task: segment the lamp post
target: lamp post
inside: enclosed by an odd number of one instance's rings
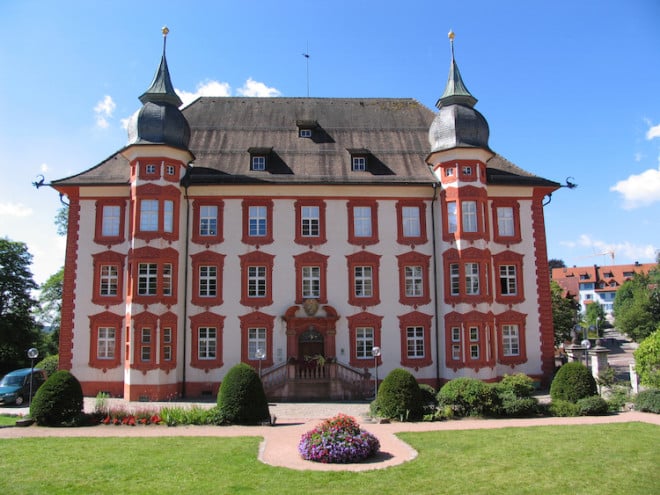
[[[30,348],[27,352],[28,359],[29,357],[31,361],[30,385],[29,392],[28,406],[30,408],[33,389],[33,377],[34,365],[34,361],[39,355],[38,349],[34,348]]]
[[[258,360],[259,362],[258,371],[259,377],[261,380],[261,367],[262,361],[265,357],[265,352],[262,348],[258,348],[255,352],[255,356]]]
[[[381,348],[375,345],[372,349],[372,354],[374,358],[375,374],[374,399],[375,398],[377,397],[378,385],[378,358],[381,354]]]

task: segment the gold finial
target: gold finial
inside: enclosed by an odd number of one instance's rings
[[[165,38],[168,35],[169,31],[168,27],[166,26],[165,25],[162,29],[162,33]]]
[[[452,43],[455,37],[455,34],[451,29],[448,34],[448,38]]]

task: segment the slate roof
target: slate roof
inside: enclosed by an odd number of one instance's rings
[[[413,99],[363,98],[298,98],[202,97],[182,110],[190,126],[191,134],[189,149],[196,158],[188,180],[193,184],[253,183],[296,184],[429,184],[437,182],[425,161],[430,152],[429,129],[436,113]],[[81,174],[52,182],[52,186],[129,184],[129,166],[121,151]],[[560,185],[525,171],[497,154],[488,161],[488,182],[495,184],[516,184],[555,187]],[[250,152],[257,149],[262,153],[270,151],[267,171],[250,171]],[[351,171],[351,152],[367,154],[368,170],[361,172]],[[300,127],[312,127],[312,138],[300,138],[298,132]]]

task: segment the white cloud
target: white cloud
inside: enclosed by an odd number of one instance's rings
[[[640,207],[649,205],[660,200],[660,167],[657,169],[649,169],[637,175],[632,175],[625,179],[616,183],[610,190],[620,193],[624,200],[623,209],[634,209]]]
[[[32,209],[20,203],[0,203],[0,217],[27,217],[32,215],[33,211]]]
[[[660,137],[660,124],[653,126],[649,128],[646,134],[646,139],[649,140]]]
[[[237,90],[237,94],[241,96],[254,97],[276,97],[281,95],[280,91],[275,88],[269,87],[263,83],[256,81],[249,77],[243,86]]]
[[[97,103],[98,104],[94,107],[94,111],[96,120],[96,125],[101,128],[107,128],[109,125],[108,118],[112,117],[112,115],[116,107],[116,105],[111,96],[105,95],[103,99]]]
[[[602,257],[600,262],[608,264],[614,262],[615,264],[626,263],[626,260],[636,261],[649,260],[654,260],[656,255],[657,248],[650,244],[644,245],[634,245],[627,241],[616,243],[609,243],[601,240],[595,239],[586,234],[581,234],[577,242],[567,242],[563,244],[573,247],[577,246],[590,249],[594,252],[593,256],[587,256],[595,259],[594,262],[598,262],[598,256]]]
[[[49,167],[47,163],[42,163],[40,167],[40,171],[43,173],[47,173],[49,171]]]
[[[195,92],[189,92],[176,89],[176,92],[183,102],[183,106],[186,106],[199,97],[204,96],[211,96],[225,97],[231,95],[231,88],[229,83],[210,80],[198,84],[197,88]]]

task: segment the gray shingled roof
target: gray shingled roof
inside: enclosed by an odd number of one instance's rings
[[[435,179],[425,161],[430,151],[429,128],[435,116],[434,112],[412,99],[308,98],[265,98],[203,97],[182,110],[191,128],[190,150],[196,157],[189,179],[191,183],[261,183],[414,184],[433,183]],[[130,166],[119,152],[91,169],[71,177],[52,182],[54,186],[66,185],[128,184]],[[489,182],[501,184],[517,184],[555,186],[559,185],[522,170],[496,154],[488,163]],[[250,150],[259,149],[272,149],[267,171],[250,171]],[[364,172],[351,171],[351,152],[368,153],[368,170]],[[311,139],[298,137],[299,126],[312,126],[317,123]]]

